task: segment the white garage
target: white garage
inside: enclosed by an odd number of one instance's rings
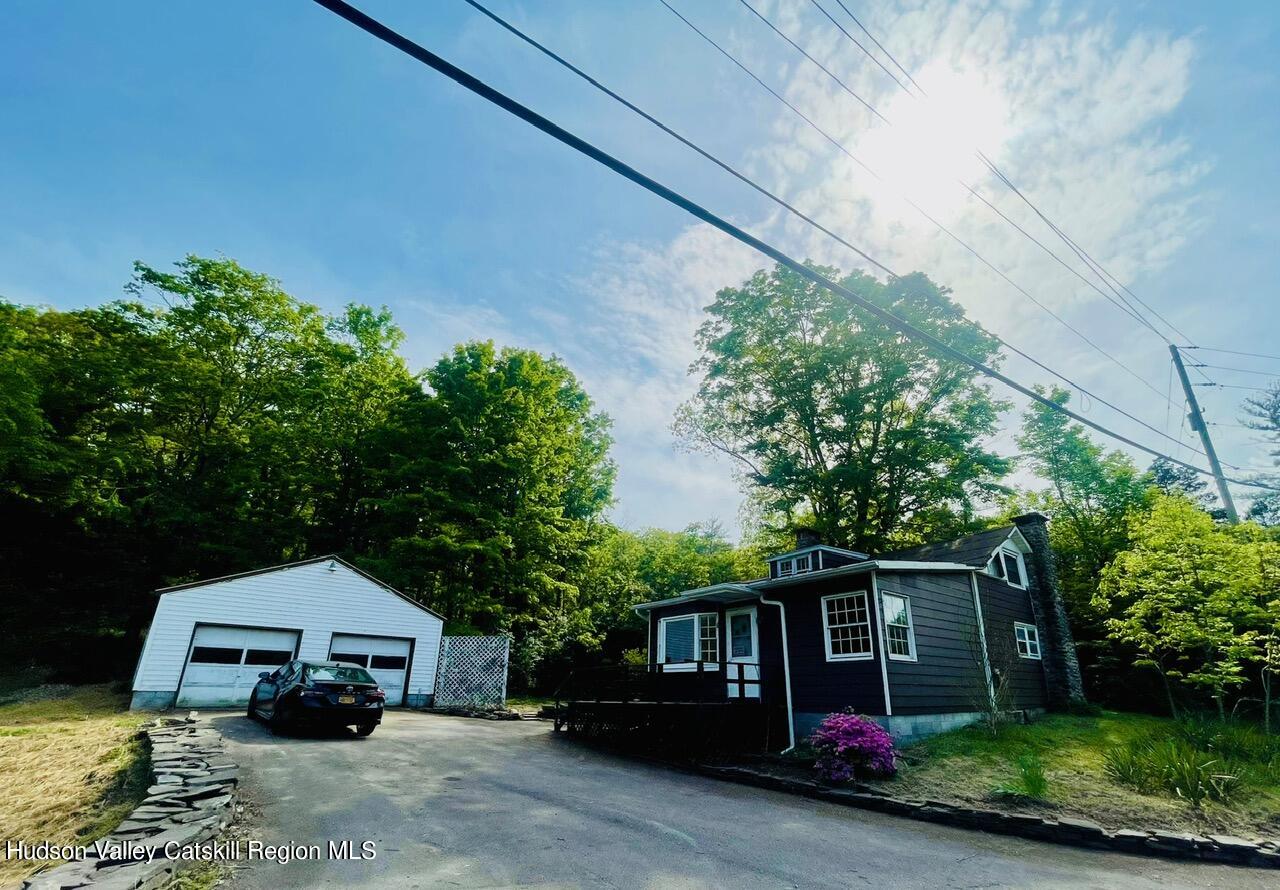
[[[442,617],[337,557],[325,557],[159,590],[156,610],[134,675],[132,707],[142,709],[180,707],[237,707],[245,705],[261,671],[272,670],[293,659],[350,661],[366,667],[387,693],[388,705],[422,706],[431,704],[443,625]]]

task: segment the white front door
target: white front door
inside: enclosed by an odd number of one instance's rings
[[[727,694],[730,699],[743,698],[760,698],[760,673],[756,606],[726,610],[726,668]]]

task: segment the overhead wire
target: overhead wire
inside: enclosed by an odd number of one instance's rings
[[[848,301],[902,335],[927,345],[935,352],[962,363],[1037,402],[1109,437],[1154,456],[1169,459],[1167,455],[1104,426],[1020,383],[985,363],[972,357],[814,270],[775,247],[731,223],[690,199],[633,168],[607,152],[567,130],[342,0],[313,0],[318,4],[369,34],[433,69],[466,89],[673,205],[788,268],[796,274]],[[1246,480],[1230,480],[1238,484],[1275,490],[1280,488]],[[1203,475],[1212,475],[1209,471],[1182,461],[1174,462]]]
[[[900,199],[969,253],[1028,300],[1159,397],[1164,397],[1158,388],[1136,371],[1110,353],[1051,309],[971,245],[937,219],[916,202],[895,187]],[[719,52],[808,125],[840,152],[860,167],[879,183],[892,187],[880,174],[855,155],[839,140],[823,128],[766,82],[758,75],[673,6],[666,0],[658,0],[662,5],[702,39]],[[1140,323],[1142,318],[1132,315]]]
[[[1171,330],[1190,343],[1191,338],[1146,302],[1106,269],[1054,222],[1012,182],[1011,178],[983,152],[979,151],[978,156],[994,175],[1003,182],[1068,246],[1120,301],[1131,309],[1130,314],[1164,340],[1173,339],[1158,330],[1131,305],[1128,298],[1132,298]],[[836,0],[843,10],[875,43],[878,48],[924,93],[908,70],[902,66],[883,44],[873,36],[841,0]],[[861,52],[883,69],[883,65],[862,43],[852,38],[845,29],[832,19],[837,28],[848,37]],[[894,82],[909,95],[915,96],[897,77],[890,75]],[[1059,262],[1063,262],[1057,255],[1050,252]],[[1002,217],[1011,222],[1004,214],[1000,213]],[[984,200],[993,210],[996,208]]]
[[[894,278],[902,277],[892,269],[876,260],[840,236],[795,208],[790,204],[637,106],[525,32],[476,0],[465,0],[466,3],[513,35],[666,133],[798,217],[854,251]],[[1177,443],[1181,442],[1107,399],[1094,393],[996,334],[991,334],[1002,346],[1054,376],[1086,397],[1093,399],[1158,435]],[[1059,319],[1067,328],[1072,327],[1064,321]]]

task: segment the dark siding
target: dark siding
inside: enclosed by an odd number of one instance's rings
[[[806,579],[802,576],[793,584],[767,590],[765,596],[785,602],[794,710],[799,713],[832,713],[851,707],[863,714],[884,715],[883,679],[879,662],[880,642],[873,638],[873,659],[858,661],[827,662],[821,598],[827,594],[866,591],[871,608],[876,608],[870,596],[870,573],[843,578]]]
[[[1013,705],[1017,708],[1041,708],[1046,706],[1046,697],[1042,662],[1017,656],[1014,634],[1014,621],[1036,625],[1029,592],[1012,586],[1001,580],[979,572],[976,576],[979,588],[988,645],[993,669],[1010,670],[1012,677]],[[1046,635],[1041,629],[1040,634],[1042,649]]]
[[[756,609],[759,659],[762,681],[762,695],[768,702],[782,704],[785,700],[785,684],[782,667],[781,635],[778,608],[753,601],[725,604],[697,601],[652,610],[650,614],[648,660],[653,663],[657,657],[657,634],[661,618],[698,613],[715,613],[719,616],[720,650],[721,660],[728,660],[725,611],[753,605]]]
[[[898,594],[909,598],[916,645],[917,662],[888,660],[891,709],[895,715],[968,712],[978,710],[986,694],[986,680],[969,573],[907,572],[882,572],[876,573],[879,592]]]

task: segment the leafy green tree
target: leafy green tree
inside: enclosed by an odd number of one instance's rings
[[[496,349],[490,341],[461,345],[425,373],[429,391],[405,401],[384,434],[385,465],[372,506],[369,559],[383,577],[441,611],[455,628],[513,632],[525,672],[531,674],[545,653],[573,642],[594,645],[593,631],[580,608],[576,580],[593,525],[610,502],[615,468],[609,457],[609,418],[597,412],[575,377],[559,360],[521,349]]]
[[[1115,616],[1105,621],[1114,639],[1132,645],[1139,654],[1135,664],[1155,667],[1163,681],[1171,713],[1178,714],[1170,680],[1179,680],[1208,690],[1223,715],[1227,694],[1246,683],[1246,664],[1256,657],[1258,630],[1266,621],[1261,570],[1249,533],[1225,529],[1184,496],[1159,495],[1149,511],[1133,514],[1130,527],[1131,544],[1104,569],[1097,599],[1099,608]]]
[[[677,414],[675,429],[687,446],[730,456],[767,516],[779,516],[789,524],[802,512],[827,542],[873,552],[945,533],[973,518],[976,503],[996,496],[1009,463],[983,447],[1002,408],[971,367],[939,357],[790,270],[759,271],[744,286],[719,290],[696,337],[702,356],[691,369],[703,377],[698,393]],[[998,362],[998,341],[969,319],[947,293],[919,273],[883,283],[860,273],[842,277],[835,269],[818,270],[979,361]]]

